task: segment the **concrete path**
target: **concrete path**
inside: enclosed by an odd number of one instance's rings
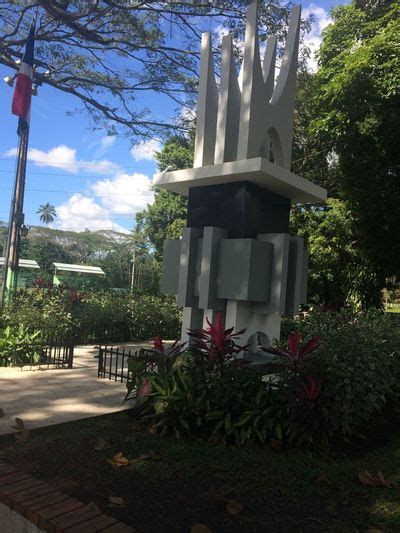
[[[74,369],[63,369],[35,370],[0,367],[0,406],[5,416],[0,418],[0,434],[6,434],[15,431],[11,428],[15,417],[22,418],[27,429],[35,428],[109,413],[127,409],[128,405],[123,400],[126,390],[125,384],[97,378],[97,356],[98,351],[92,347],[76,347],[74,354]]]

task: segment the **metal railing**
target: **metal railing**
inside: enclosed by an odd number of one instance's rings
[[[130,349],[115,347],[111,346],[111,347],[104,346],[99,348],[98,361],[98,378],[107,378],[114,381],[127,382],[129,378],[128,360],[136,357],[144,352],[143,348],[133,351]]]
[[[22,367],[29,366],[31,370],[33,367],[43,367],[48,368],[53,367],[70,369],[73,367],[74,345],[72,342],[50,340],[43,343],[18,345],[11,356],[0,357],[0,366]]]

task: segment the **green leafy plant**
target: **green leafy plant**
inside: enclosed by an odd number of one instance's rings
[[[30,332],[22,325],[16,328],[7,327],[0,331],[0,366],[22,366],[31,362],[36,363],[40,361],[42,352],[42,344],[41,333],[40,331]]]

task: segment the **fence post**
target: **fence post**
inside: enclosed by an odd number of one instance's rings
[[[68,364],[68,368],[71,369],[73,368],[73,364],[74,350],[74,345],[72,342],[69,347],[69,353]]]
[[[100,345],[99,351],[98,362],[98,377],[105,377],[101,375],[103,371],[103,354],[104,350],[103,350]]]

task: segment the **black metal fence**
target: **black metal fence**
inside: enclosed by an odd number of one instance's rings
[[[31,370],[33,367],[40,367],[49,368],[51,367],[71,369],[73,367],[74,345],[73,341],[60,341],[53,339],[44,343],[30,344],[20,344],[14,348],[11,356],[0,357],[0,366],[22,367],[29,366]]]
[[[116,381],[124,382],[128,381],[129,375],[128,364],[128,360],[141,354],[144,350],[141,349],[132,351],[131,349],[115,347],[114,346],[108,347],[99,347],[98,362],[98,377]]]

